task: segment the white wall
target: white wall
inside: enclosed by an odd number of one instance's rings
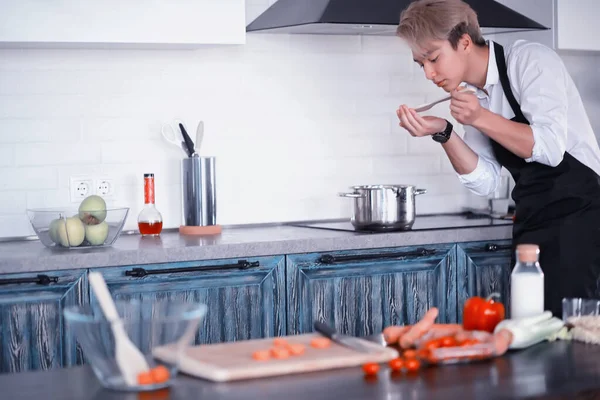
[[[105,176],[116,180],[116,198],[111,204],[132,207],[126,228],[135,230],[137,215],[143,204],[143,172],[155,172],[157,189],[157,206],[163,213],[166,227],[179,227],[181,219],[180,153],[160,139],[160,124],[182,117],[192,132],[200,119],[205,121],[206,131],[202,153],[217,156],[218,222],[224,225],[310,219],[349,217],[349,200],[335,196],[352,184],[409,183],[428,189],[428,194],[418,197],[418,213],[454,212],[479,201],[462,188],[438,144],[428,138],[414,139],[397,126],[395,110],[402,103],[416,105],[438,96],[442,91],[426,81],[399,39],[378,37],[249,34],[247,46],[214,46],[192,51],[170,50],[0,50],[0,237],[32,234],[25,212],[28,207],[69,207],[69,177],[77,175]],[[247,0],[247,21],[254,18],[275,0]],[[440,106],[429,113],[450,118],[446,107]]]

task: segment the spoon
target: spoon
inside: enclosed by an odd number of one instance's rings
[[[440,103],[447,101],[451,99],[451,95],[448,95],[444,97],[434,101],[430,103],[428,103],[421,105],[416,108],[415,109],[416,112],[421,112],[426,111],[430,109],[434,106]],[[470,88],[466,88],[462,90],[460,90],[460,92],[464,92],[475,93],[475,90],[474,90]]]
[[[89,272],[88,279],[90,284],[105,316],[109,322],[114,336],[115,344],[115,355],[116,361],[125,381],[128,386],[137,386],[137,378],[139,374],[150,370],[149,366],[144,356],[127,335],[123,325],[123,321],[119,316],[114,302],[101,273],[97,272]]]

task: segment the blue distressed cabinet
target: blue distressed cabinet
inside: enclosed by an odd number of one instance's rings
[[[440,309],[440,322],[456,322],[456,293],[455,246],[450,244],[409,247],[295,255],[287,256],[287,330],[289,335],[313,331],[313,320],[319,320],[331,324],[341,333],[362,336],[378,332],[388,325],[412,324],[419,320],[430,307],[435,306]]]
[[[486,297],[495,292],[500,294],[506,310],[506,317],[509,318],[510,302],[510,275],[512,268],[512,246],[511,241],[477,242],[461,243],[457,245],[457,275],[458,279],[457,292],[458,317],[461,322],[464,303],[468,297],[475,296]]]
[[[74,336],[65,323],[63,313],[65,306],[87,304],[87,280],[83,270],[74,271],[58,271],[39,273],[8,274],[0,276],[0,373],[20,372],[31,370],[43,370],[76,365],[83,363],[82,353],[75,341]]]
[[[224,342],[265,337],[277,336],[285,334],[285,277],[284,272],[285,256],[217,260],[107,268],[98,269],[103,273],[109,289],[116,300],[126,300],[135,299],[142,302],[143,312],[150,316],[153,312],[153,304],[160,299],[180,299],[200,302],[207,305],[209,311],[200,326],[195,340],[197,344]],[[141,343],[145,343],[144,332],[139,332]],[[96,302],[92,291],[90,295],[92,304]]]

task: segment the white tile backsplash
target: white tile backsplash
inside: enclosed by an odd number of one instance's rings
[[[181,118],[194,139],[197,122],[205,121],[205,136],[201,153],[217,157],[218,223],[238,224],[311,219],[350,217],[350,201],[336,195],[354,185],[384,183],[410,183],[429,190],[417,199],[417,213],[455,212],[472,203],[472,196],[460,185],[440,146],[428,138],[413,138],[398,126],[395,110],[402,102],[416,106],[445,93],[427,81],[402,42],[394,37],[248,34],[246,46],[207,46],[194,50],[76,50],[22,49],[0,50],[0,237],[32,234],[25,213],[27,207],[73,206],[69,202],[69,177],[80,175],[111,177],[115,184],[115,196],[108,204],[132,207],[125,228],[135,230],[138,212],[143,205],[143,173],[155,172],[157,206],[165,218],[165,227],[178,227],[181,222],[181,152],[162,140],[160,126]],[[248,0],[247,19],[253,19],[275,0]],[[449,117],[448,108],[441,105],[428,113]]]

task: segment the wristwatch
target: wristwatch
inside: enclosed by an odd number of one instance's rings
[[[450,122],[446,120],[447,124],[445,129],[441,132],[436,133],[432,135],[432,139],[437,142],[442,143],[446,143],[449,139],[453,130],[453,126]]]

